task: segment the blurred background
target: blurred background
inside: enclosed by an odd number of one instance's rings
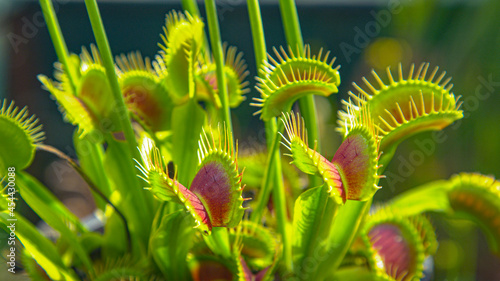
[[[381,181],[382,189],[376,195],[376,200],[382,202],[412,187],[437,179],[445,179],[461,171],[476,172],[500,178],[500,1],[473,0],[411,1],[398,0],[384,1],[354,0],[297,0],[298,10],[304,40],[316,53],[321,47],[332,52],[341,68],[342,83],[338,94],[316,100],[317,104],[323,148],[322,154],[332,157],[340,143],[340,135],[335,131],[337,114],[341,100],[347,98],[347,92],[353,89],[351,82],[361,82],[364,75],[373,82],[370,72],[373,68],[385,80],[385,67],[390,66],[394,74],[400,61],[403,66],[403,72],[407,75],[410,63],[430,62],[430,70],[437,66],[451,76],[455,95],[462,97],[465,118],[449,127],[438,138],[429,132],[403,142],[385,173],[387,178]],[[73,157],[72,138],[74,127],[64,123],[55,103],[36,78],[39,73],[52,76],[54,63],[57,59],[37,1],[0,0],[0,97],[15,101],[19,107],[25,106],[40,119],[47,137],[45,143],[52,145]],[[490,254],[484,238],[475,226],[461,221],[444,221],[439,215],[431,215],[441,241],[435,260],[434,280],[500,280],[500,259]],[[137,50],[152,58],[158,53],[158,45],[166,13],[173,9],[181,9],[180,0],[118,1],[99,1],[102,16],[112,50],[115,55]],[[38,153],[29,171],[53,190],[74,212],[83,217],[93,212],[93,203],[85,185],[66,164],[45,153]],[[256,71],[246,1],[242,0],[217,0],[222,40],[244,52],[251,73],[249,80],[253,88]],[[88,47],[94,40],[83,1],[60,0],[53,2],[70,52],[80,53],[82,45]],[[249,100],[258,93],[253,89],[243,104],[232,112],[236,137],[240,140],[241,150],[261,150],[264,143],[263,123],[251,113],[257,110],[249,106]],[[273,47],[286,44],[277,0],[260,1],[268,51]],[[34,221],[38,218],[26,207],[21,211]],[[204,6],[200,3],[200,11],[204,16]],[[434,144],[426,147],[422,146],[423,142]]]

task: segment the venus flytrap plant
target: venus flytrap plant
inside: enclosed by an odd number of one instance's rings
[[[484,232],[494,254],[500,253],[500,185],[496,179],[478,174],[463,174],[410,189],[389,201],[371,206],[385,169],[402,141],[420,132],[443,129],[463,116],[459,100],[451,91],[450,79],[426,63],[404,75],[400,64],[396,77],[387,69],[387,83],[374,72],[375,85],[364,79],[364,88],[354,84],[357,93],[349,92],[350,97],[338,113],[338,129],[344,138],[331,160],[323,156],[319,142],[313,94],[327,97],[337,92],[341,81],[339,68],[322,48],[316,55],[303,43],[294,0],[282,0],[280,4],[288,46],[274,49],[274,56],[267,55],[257,0],[247,0],[256,56],[258,98],[253,98],[267,130],[267,155],[246,155],[238,160],[238,142],[234,141],[230,110],[244,104],[248,90],[246,62],[236,48],[221,43],[215,0],[206,0],[211,53],[204,32],[204,24],[194,1],[184,0],[183,4],[191,13],[174,11],[167,14],[158,54],[154,60],[143,58],[139,51],[119,55],[113,61],[96,2],[85,0],[97,43],[77,56],[68,52],[50,1],[40,0],[59,60],[53,79],[40,75],[39,79],[57,103],[66,121],[76,126],[74,140],[77,160],[42,142],[44,135],[34,116],[6,101],[0,106],[0,176],[9,168],[15,169],[20,196],[47,224],[60,234],[55,243],[39,233],[35,226],[18,213],[13,213],[8,195],[13,193],[6,181],[2,181],[5,195],[0,202],[0,226],[8,232],[9,217],[17,217],[16,233],[25,271],[35,280],[415,280],[424,277],[424,259],[436,253],[437,244],[434,226],[424,212],[442,213],[448,218],[464,218],[476,222]],[[23,170],[31,164],[36,151],[50,152],[67,161],[88,184],[103,215],[104,232],[90,230],[42,184]],[[284,146],[293,166],[281,166],[280,140]],[[253,197],[248,206],[245,183],[252,187]],[[290,111],[297,100],[301,114]],[[310,175],[308,182],[302,180],[301,174]]]

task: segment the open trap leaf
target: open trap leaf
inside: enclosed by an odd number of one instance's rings
[[[82,100],[93,113],[101,120],[104,118],[110,118],[116,105],[114,100],[109,82],[99,53],[95,45],[91,45],[91,54],[83,46],[81,55],[80,76],[76,94],[78,98]],[[117,129],[115,128],[101,128],[105,130],[109,129],[112,131]]]
[[[313,149],[309,148],[306,129],[303,119],[298,115],[288,114],[284,114],[282,119],[288,136],[288,139],[283,136],[284,144],[291,152],[292,161],[299,169],[308,174],[317,175],[321,176],[329,188],[328,193],[339,203],[345,203],[346,199],[353,200],[368,200],[379,188],[377,185],[380,175],[378,175],[378,161],[379,157],[378,148],[379,142],[373,124],[365,108],[360,115],[349,119],[349,129],[343,142],[335,154],[331,162],[317,152],[316,147]]]
[[[126,106],[137,118],[154,131],[170,130],[171,116],[174,104],[167,91],[165,83],[163,83],[154,69],[149,58],[143,58],[140,52],[133,52],[126,55],[123,54],[116,58],[118,78]]]
[[[250,105],[262,108],[254,114],[261,114],[261,119],[266,121],[273,117],[280,116],[282,112],[290,111],[292,104],[298,99],[304,96],[313,94],[327,97],[333,93],[337,93],[340,82],[340,76],[338,72],[339,67],[333,68],[334,58],[328,63],[329,51],[323,56],[322,49],[317,55],[311,55],[310,48],[307,44],[303,51],[288,49],[288,53],[281,47],[280,49],[281,53],[274,49],[277,61],[269,55],[268,56],[272,63],[265,62],[260,70],[260,77],[257,77],[258,82],[256,88],[261,94],[261,98],[254,98],[255,103]]]
[[[411,280],[423,278],[423,264],[425,256],[424,239],[421,235],[423,230],[418,228],[422,225],[418,221],[411,218],[398,216],[394,211],[382,208],[377,211],[369,217],[362,231],[361,236],[367,247],[371,248],[371,256],[368,257],[370,266],[375,272],[384,272],[395,280]]]
[[[378,84],[378,89],[365,78],[363,80],[368,91],[354,83],[353,84],[359,94],[349,93],[350,97],[349,101],[343,101],[344,109],[339,111],[338,130],[343,134],[347,129],[345,123],[353,115],[357,115],[364,104],[368,104],[371,118],[378,129],[378,135],[382,137],[380,148],[382,152],[388,148],[417,133],[429,130],[439,130],[444,128],[464,116],[459,108],[461,104],[451,91],[453,85],[449,84],[450,78],[443,81],[446,72],[443,72],[435,79],[439,67],[435,67],[431,74],[427,77],[428,63],[422,63],[415,74],[413,64],[411,67],[407,79],[404,78],[401,63],[399,67],[397,81],[393,77],[391,71],[387,68],[388,83],[383,82],[381,78],[372,70],[373,75]]]
[[[159,199],[165,201],[172,201],[184,205],[185,207],[191,214],[197,223],[197,227],[200,227],[202,231],[208,233],[211,229],[211,225],[205,208],[197,196],[192,192],[177,181],[175,175],[173,179],[168,176],[168,168],[164,163],[159,150],[150,139],[144,140],[143,145],[140,150],[143,163],[143,165],[136,160],[138,164],[137,168],[143,174],[138,176],[148,183],[148,188]]]
[[[201,49],[203,42],[203,30],[204,24],[198,16],[193,16],[186,12],[178,12],[174,11],[166,15],[166,23],[163,29],[164,33],[161,36],[163,42],[158,44],[161,48],[160,57],[157,58],[158,64],[157,68],[164,71],[159,75],[167,82],[169,91],[177,103],[184,101],[190,95],[194,95],[194,67]]]
[[[66,73],[60,64],[56,64],[56,69],[55,74],[56,82],[43,75],[38,76],[45,89],[49,91],[58,104],[60,110],[64,117],[65,121],[77,126],[81,137],[98,130],[104,132],[113,131],[117,129],[113,124],[117,124],[116,120],[112,119],[112,113],[115,108],[115,103],[112,95],[110,86],[100,56],[96,47],[92,44],[90,54],[84,46],[79,59],[75,56],[71,56],[73,64],[77,67],[79,77],[75,77],[75,88],[73,88]]]
[[[242,206],[243,199],[242,194],[243,188],[241,184],[242,173],[238,172],[237,152],[238,154],[238,143],[233,149],[233,139],[232,135],[224,126],[222,134],[219,127],[217,133],[217,138],[212,130],[210,134],[211,138],[210,141],[207,134],[204,130],[200,138],[198,154],[199,160],[198,171],[190,186],[190,190],[199,197],[207,209],[210,220],[211,226],[216,227],[224,226],[229,227],[235,227],[241,220],[244,210]]]
[[[316,147],[313,149],[309,148],[304,119],[298,114],[296,115],[292,114],[283,114],[282,121],[284,125],[288,138],[282,135],[283,142],[281,143],[293,154],[288,154],[293,159],[292,163],[303,172],[308,174],[321,176],[327,185],[328,187],[328,193],[339,203],[345,202],[346,198],[346,194],[344,186],[337,168],[328,160],[316,151]]]
[[[59,83],[54,81],[43,75],[39,75],[38,78],[45,89],[51,93],[51,97],[56,100],[56,101],[59,106],[59,110],[63,115],[65,121],[73,125],[78,126],[78,129],[82,138],[86,135],[98,129],[98,119],[90,110],[86,104],[80,99],[74,95],[74,94],[69,88],[68,82]]]
[[[44,138],[44,133],[41,125],[37,125],[38,120],[34,115],[30,116],[26,106],[21,110],[12,102],[8,103],[5,99],[0,104],[0,172],[0,177],[6,173],[8,167],[13,167],[19,170],[23,169],[29,166],[33,160],[35,153],[36,145],[40,143]]]
[[[455,216],[472,220],[480,226],[486,237],[489,245],[493,253],[500,257],[500,183],[492,177],[479,174],[462,173],[455,176],[450,180],[452,186],[448,193],[450,204]]]
[[[377,185],[379,180],[382,176],[378,174],[379,147],[380,144],[374,124],[369,113],[369,108],[367,104],[360,109],[359,115],[351,117],[345,124],[348,129],[345,133],[344,140],[333,157],[332,162],[338,169],[347,191],[347,199],[358,200],[369,200],[380,187]]]
[[[224,66],[223,71],[225,75],[229,106],[234,108],[240,105],[245,99],[244,95],[250,92],[248,88],[249,82],[245,80],[249,73],[242,52],[237,52],[236,47],[228,47],[226,43],[223,46],[223,53],[225,65]],[[196,94],[198,100],[209,101],[217,108],[221,106],[219,94],[219,88],[217,84],[216,73],[216,66],[214,62],[210,61],[202,61],[200,66],[196,72]]]
[[[176,175],[173,179],[168,176],[168,170],[158,149],[151,140],[145,140],[140,151],[144,165],[136,161],[142,174],[140,177],[149,184],[148,188],[161,200],[172,201],[183,204],[192,215],[200,228],[205,234],[210,234],[213,227],[235,227],[240,221],[244,213],[242,193],[241,178],[243,174],[238,172],[237,157],[237,148],[233,149],[233,136],[224,128],[222,134],[219,127],[216,137],[211,131],[211,142],[206,132],[202,133],[199,143],[200,147],[198,153],[200,161],[196,175],[188,189],[176,180]]]

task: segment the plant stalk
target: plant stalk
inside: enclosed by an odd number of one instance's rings
[[[123,163],[124,173],[130,174],[136,174],[135,164],[132,158],[141,159],[137,148],[138,147],[135,136],[121,90],[118,81],[112,54],[97,4],[95,0],[85,0],[85,3],[96,41],[111,89],[114,100],[115,109],[112,114],[118,122],[117,126],[119,130],[123,130],[128,148],[124,150],[126,154],[127,163]],[[140,212],[141,216],[134,216],[133,228],[141,238],[141,244],[145,250],[149,236],[149,225],[154,215],[152,197],[141,189],[138,178],[134,177],[134,181],[130,186],[135,190],[129,190],[133,195],[129,195],[132,206],[137,209],[127,213]]]
[[[303,53],[304,45],[298,17],[297,9],[295,4],[295,0],[280,0],[280,9],[287,41],[294,51],[297,47],[300,53]],[[308,95],[299,99],[299,107],[307,128],[308,138],[310,142],[317,140],[317,151],[320,153],[321,149],[318,124],[314,99],[313,95]],[[310,187],[318,186],[322,184],[321,178],[313,175],[309,175]]]
[[[48,30],[56,52],[57,56],[59,60],[62,64],[66,73],[67,73],[69,80],[73,93],[76,93],[76,79],[75,68],[71,66],[68,50],[57,19],[51,0],[40,0],[40,4]]]
[[[362,202],[358,201],[348,200],[344,206],[340,208],[331,228],[325,247],[328,254],[327,258],[320,264],[316,273],[316,277],[312,280],[324,280],[328,274],[334,272],[339,266],[358,232],[359,227],[371,205],[371,200]]]
[[[289,236],[287,232],[287,226],[288,222],[284,186],[282,176],[282,171],[279,144],[280,137],[278,134],[279,129],[276,118],[273,118],[265,123],[268,152],[267,168],[265,173],[263,186],[257,200],[257,206],[252,215],[252,221],[259,223],[262,218],[263,212],[267,205],[271,191],[273,192],[273,201],[277,220],[278,230],[282,237],[283,245],[283,255],[287,268],[291,269],[292,265],[291,252],[291,246]],[[256,58],[256,64],[258,70],[262,65],[266,60],[266,48],[261,16],[260,8],[257,0],[247,0],[251,28],[254,45],[254,50]],[[273,183],[273,189],[271,186]]]
[[[229,131],[233,133],[232,127],[226,82],[226,79],[224,71],[224,60],[222,48],[221,39],[218,20],[216,7],[215,0],[206,0],[205,5],[209,30],[209,34],[213,57],[216,65],[216,75],[219,94],[221,102],[221,107],[220,112],[222,119],[225,123]]]

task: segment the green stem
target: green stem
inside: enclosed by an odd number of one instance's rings
[[[118,81],[111,51],[109,44],[96,1],[97,0],[85,0],[85,3],[96,41],[111,88],[115,104],[115,108],[112,120],[117,120],[119,130],[123,130],[128,149],[124,150],[126,154],[127,163],[123,163],[124,173],[131,174],[136,174],[135,164],[132,158],[140,159],[139,153],[137,149],[137,144],[129,116]],[[145,226],[144,223],[151,222],[154,215],[152,197],[141,189],[137,177],[134,177],[132,187],[135,189],[130,191],[133,195],[128,195],[134,207],[138,208],[135,212],[141,211],[141,216],[137,216],[133,223],[134,229],[139,233],[144,247],[147,243],[149,229],[149,225]]]
[[[250,21],[251,27],[252,36],[254,47],[254,52],[256,59],[256,63],[257,69],[260,69],[262,65],[266,60],[266,48],[265,39],[261,17],[260,6],[259,8],[258,0],[247,0],[247,3]]]
[[[304,45],[299,22],[295,0],[280,0],[280,7],[286,38],[288,43],[293,49],[298,48],[301,54],[303,51]],[[314,99],[313,95],[308,95],[299,99],[299,108],[304,119],[307,130],[309,141],[317,140],[317,151],[320,153],[321,149],[318,124]],[[321,178],[311,175],[309,178],[311,187],[318,186],[322,184]]]
[[[353,241],[364,218],[371,205],[371,200],[362,202],[358,201],[348,200],[345,205],[341,207],[336,217],[330,230],[329,238],[327,239],[326,252],[329,254],[325,260],[320,264],[318,269],[316,272],[316,277],[311,280],[324,280],[327,275],[337,269]]]
[[[194,15],[199,16],[200,14],[198,7],[198,6],[195,0],[182,0],[182,6],[184,10],[188,11],[191,15],[196,16]]]
[[[275,134],[270,143],[268,147],[269,152],[264,173],[263,183],[261,191],[258,194],[256,200],[256,205],[252,212],[251,219],[253,222],[260,223],[265,209],[266,209],[272,189],[271,185],[275,182],[275,178],[282,184],[283,184],[281,177],[277,177],[273,176],[277,165],[275,164],[277,158],[279,158],[279,145],[281,136],[279,134]],[[266,123],[266,125],[270,131],[279,131],[283,129],[281,122],[279,128],[277,128],[276,120],[273,119]],[[273,151],[278,151],[278,153],[270,153]],[[279,165],[281,169],[281,160]]]
[[[216,75],[219,94],[221,101],[222,106],[220,112],[227,127],[230,132],[232,132],[232,125],[229,106],[227,88],[226,83],[226,79],[224,71],[224,60],[222,47],[219,26],[216,7],[215,0],[206,0],[205,5],[209,30],[210,40],[211,45],[214,59],[216,66]]]
[[[96,0],[85,0],[85,2],[92,27],[96,41],[111,88],[116,108],[113,113],[117,115],[119,123],[119,126],[123,131],[130,150],[131,155],[138,157],[137,144],[130,120],[129,116],[119,84],[117,76],[115,71],[115,67],[110,47],[102,21]]]
[[[291,250],[291,246],[287,230],[287,226],[288,222],[284,186],[282,176],[282,171],[279,144],[280,137],[278,134],[279,129],[277,123],[276,118],[272,118],[270,121],[266,122],[266,134],[268,149],[268,156],[267,167],[264,178],[264,183],[258,198],[256,207],[252,215],[252,221],[259,223],[262,217],[263,212],[267,205],[271,191],[273,191],[273,201],[277,220],[278,230],[282,237],[284,251],[283,256],[285,261],[285,265],[290,269],[292,267]],[[258,70],[262,65],[266,60],[266,48],[261,16],[260,8],[257,0],[247,0],[251,28],[254,45],[254,50],[256,58],[256,64]],[[271,183],[273,184],[274,188],[271,188]]]
[[[40,3],[47,27],[56,52],[57,56],[59,60],[62,64],[66,73],[67,73],[71,87],[74,93],[76,93],[76,79],[75,68],[71,64],[69,60],[69,55],[66,44],[59,25],[51,0],[40,0]]]
[[[298,15],[295,3],[295,0],[280,0],[280,9],[284,27],[286,38],[289,45],[295,50],[297,46],[302,53],[304,45],[299,22]]]

